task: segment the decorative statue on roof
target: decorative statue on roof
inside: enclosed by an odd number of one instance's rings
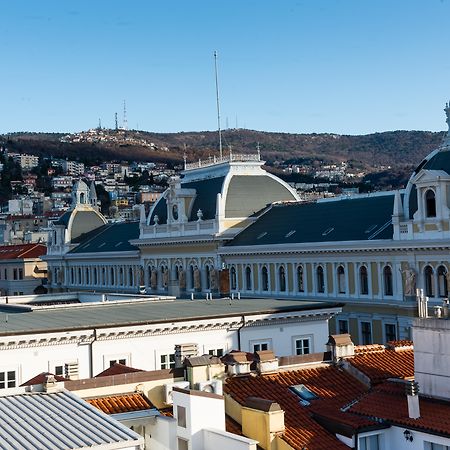
[[[151,288],[152,290],[156,290],[157,286],[157,273],[155,269],[153,268],[152,267],[151,274],[151,281],[150,279]]]
[[[179,275],[179,284],[180,290],[185,290],[186,288],[186,274],[183,268],[180,268],[178,273]]]
[[[416,291],[416,275],[415,270],[408,265],[407,265],[405,269],[401,270],[402,274],[403,282],[403,288],[404,296],[414,296]]]
[[[196,267],[195,265],[194,274],[194,289],[199,291],[201,289],[200,272],[197,265]]]

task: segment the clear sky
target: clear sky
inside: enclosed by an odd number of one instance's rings
[[[450,0],[254,0],[231,0],[224,2],[209,0],[53,0],[6,0],[0,2],[0,133],[16,131],[78,131],[97,126],[100,117],[105,127],[114,127],[114,112],[122,119],[123,100],[126,99],[129,128],[164,132],[217,129],[215,98],[213,50],[218,50],[222,117],[222,127],[243,127],[258,130],[296,132],[329,132],[345,134],[360,134],[399,129],[446,130],[443,106],[450,97]]]

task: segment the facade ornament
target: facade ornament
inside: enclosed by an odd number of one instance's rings
[[[157,224],[158,226],[159,220],[159,219],[158,215],[155,214],[153,219],[155,227]]]
[[[416,291],[416,274],[415,270],[408,265],[407,265],[405,269],[400,272],[402,272],[403,284],[403,291],[405,296],[414,296]]]
[[[198,221],[202,221],[203,219],[203,213],[201,209],[200,208],[197,212]]]

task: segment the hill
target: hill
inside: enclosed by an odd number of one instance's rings
[[[329,134],[298,134],[256,131],[243,129],[230,129],[223,132],[224,151],[228,151],[228,145],[235,152],[255,153],[259,142],[262,156],[271,166],[281,162],[320,164],[324,162],[350,161],[353,165],[373,169],[377,166],[390,166],[398,168],[417,165],[424,156],[439,145],[444,133],[421,131],[395,131],[356,136]],[[81,140],[68,142],[63,133],[16,133],[0,136],[0,144],[6,146],[11,151],[25,152],[38,155],[80,160],[86,163],[97,163],[108,160],[129,160],[158,161],[176,164],[181,162],[185,152],[188,160],[194,160],[217,154],[218,140],[216,132],[199,132],[157,133],[131,130],[121,133],[115,130],[101,130],[109,137],[107,142]],[[140,141],[148,143],[140,146]]]

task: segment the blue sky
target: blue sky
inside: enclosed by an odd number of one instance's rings
[[[186,0],[128,0],[26,1],[1,2],[0,63],[0,133],[16,131],[77,131],[95,127],[100,117],[104,126],[113,127],[115,111],[122,118],[122,103],[126,98],[129,128],[166,132],[216,129],[213,50],[218,50],[222,124],[260,130],[306,133],[313,132],[360,134],[399,129],[444,130],[446,126],[443,108],[450,95],[450,0],[298,0],[218,1]]]

